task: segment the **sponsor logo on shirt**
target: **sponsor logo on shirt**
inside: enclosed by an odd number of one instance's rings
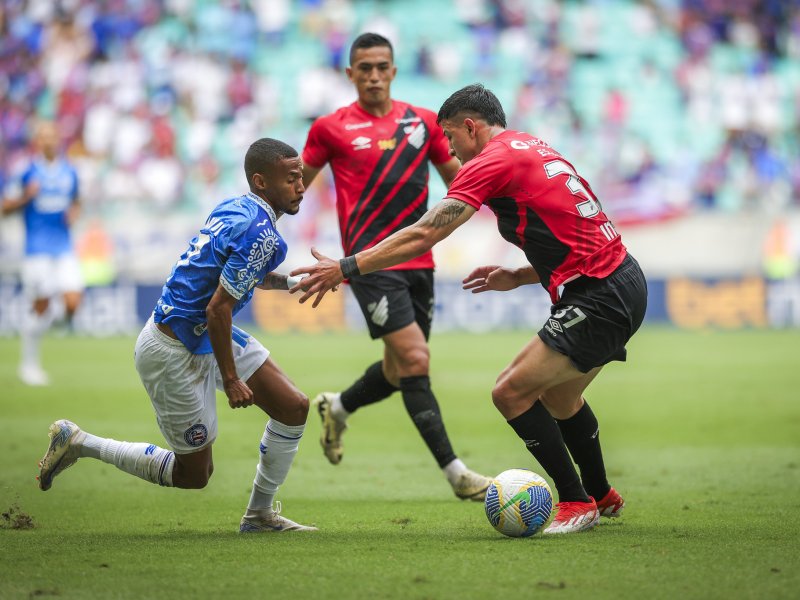
[[[371,138],[363,136],[359,136],[351,141],[351,143],[354,147],[354,150],[363,150],[371,148]]]
[[[345,126],[345,130],[355,130],[364,128],[369,127],[370,127],[374,124],[370,121],[366,122],[351,124],[346,124]]]
[[[528,140],[512,140],[509,144],[511,148],[519,150],[527,150],[534,146],[541,146],[545,147],[550,148],[549,144],[542,140],[538,138],[532,138]]]
[[[396,145],[396,138],[389,138],[391,139],[378,140],[378,145],[379,149],[384,150],[391,150],[395,149]]]
[[[421,117],[411,117],[409,118],[403,118],[395,119],[395,123],[399,124],[406,123],[418,123],[422,121]]]

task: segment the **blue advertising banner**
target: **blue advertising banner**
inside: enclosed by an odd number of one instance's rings
[[[668,324],[687,329],[709,328],[728,329],[751,328],[783,328],[800,327],[800,279],[772,281],[759,277],[744,277],[735,279],[698,279],[678,278],[648,281],[649,297],[646,322]],[[509,292],[474,294],[463,291],[459,281],[438,279],[436,285],[434,331],[460,330],[478,332],[508,329],[538,330],[549,314],[549,296],[538,286],[527,286]],[[296,297],[280,291],[257,292],[252,303],[236,316],[237,323],[250,324],[272,332],[294,331],[312,333],[327,331],[356,330],[366,328],[359,308],[347,285],[338,293],[329,293],[317,309],[298,304]],[[135,333],[149,316],[161,291],[161,286],[141,286],[121,283],[113,286],[88,288],[74,322],[77,333],[99,336]],[[0,284],[0,336],[16,335],[27,305],[18,285]],[[58,312],[58,301],[53,308]]]

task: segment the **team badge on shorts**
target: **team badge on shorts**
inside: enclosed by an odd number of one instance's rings
[[[184,438],[187,444],[193,447],[198,447],[203,445],[206,441],[208,437],[208,431],[205,425],[201,424],[195,424],[184,432]]]

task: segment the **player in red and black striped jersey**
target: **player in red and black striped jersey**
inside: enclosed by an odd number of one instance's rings
[[[639,265],[626,249],[589,185],[560,153],[539,139],[523,132],[507,131],[504,111],[496,96],[477,83],[454,93],[441,107],[437,119],[449,141],[451,151],[463,164],[444,199],[417,222],[376,245],[336,262],[312,250],[319,263],[296,270],[291,274],[310,273],[303,283],[302,303],[316,294],[315,307],[326,292],[353,274],[374,272],[428,251],[485,205],[496,214],[500,235],[522,249],[531,265],[512,270],[495,265],[477,268],[464,279],[464,288],[476,292],[511,290],[523,284],[541,283],[552,299],[551,316],[533,339],[501,374],[492,392],[493,402],[553,481],[559,495],[558,513],[544,533],[569,533],[594,527],[600,516],[619,516],[625,503],[608,482],[600,445],[598,421],[583,397],[584,390],[609,361],[626,359],[625,344],[640,326],[646,309],[647,285]],[[580,478],[569,455],[580,467]]]
[[[450,154],[447,142],[433,112],[391,98],[390,85],[396,73],[391,43],[382,36],[366,32],[353,41],[347,74],[358,92],[357,101],[313,122],[303,153],[305,184],[309,185],[326,164],[330,164],[334,178],[342,245],[347,255],[372,247],[396,231],[417,222],[427,211],[429,160],[449,187],[460,166]],[[351,288],[360,305],[372,338],[384,341],[384,359],[368,367],[363,375],[342,393],[323,392],[314,400],[323,422],[321,444],[330,463],[337,464],[342,460],[342,438],[347,417],[359,408],[383,400],[399,389],[402,393],[405,407],[458,497],[482,501],[490,480],[469,470],[455,454],[444,427],[439,407],[430,386],[428,340],[433,312],[433,257],[429,251],[382,271],[350,278]]]

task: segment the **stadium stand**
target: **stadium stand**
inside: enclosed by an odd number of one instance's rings
[[[434,109],[456,88],[479,80],[495,91],[506,106],[512,126],[534,132],[571,157],[618,224],[651,222],[704,211],[725,215],[770,214],[800,207],[800,151],[797,128],[800,106],[800,2],[780,0],[675,0],[578,2],[503,0],[222,0],[108,0],[6,0],[0,7],[0,182],[11,194],[18,171],[29,155],[29,129],[36,116],[56,118],[81,177],[86,231],[104,228],[113,248],[117,275],[136,281],[158,279],[149,266],[160,256],[174,256],[196,224],[196,216],[221,198],[241,191],[240,161],[245,148],[258,135],[276,136],[300,148],[311,120],[354,98],[342,73],[349,41],[360,31],[375,29],[395,41],[399,71],[394,95]],[[322,182],[308,193],[318,208],[292,222],[290,234],[302,245],[326,236],[334,217],[330,182]],[[21,245],[13,227],[3,225],[0,247],[6,277]]]

